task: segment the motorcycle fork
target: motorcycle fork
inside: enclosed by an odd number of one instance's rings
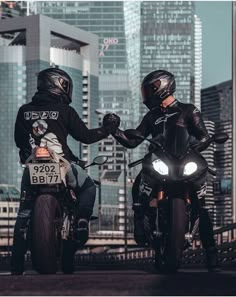
[[[158,192],[156,197],[152,198],[149,203],[149,206],[151,210],[151,213],[155,212],[156,216],[155,221],[155,229],[154,234],[157,236],[155,237],[159,237],[163,234],[162,233],[160,229],[160,213],[159,204],[162,200],[166,199],[165,194],[165,193],[161,187]],[[153,210],[155,211],[152,211]]]
[[[197,217],[193,222],[192,204],[190,196],[189,198],[189,194],[187,191],[185,199],[186,203],[186,207],[187,223],[187,228],[185,236],[186,242],[186,248],[191,247],[192,247],[193,241],[195,236],[198,231],[199,227],[199,217]]]
[[[191,232],[191,212],[192,206],[191,199],[189,195],[189,193],[190,192],[186,191],[185,196],[186,213],[187,219],[187,223],[188,223],[186,227],[186,232]]]
[[[64,203],[62,224],[61,229],[61,235],[62,239],[66,240],[70,240],[73,236],[73,229],[75,217],[75,210],[76,206],[77,198],[74,191],[71,189],[67,189],[66,195]]]
[[[185,249],[186,249],[192,246],[192,239],[191,228],[192,230],[191,215],[192,215],[191,212],[192,205],[190,196],[188,191],[186,191],[185,196],[186,214],[187,220],[186,224],[185,239]]]

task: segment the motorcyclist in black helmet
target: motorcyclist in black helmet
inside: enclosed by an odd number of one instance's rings
[[[209,144],[209,136],[200,112],[193,104],[186,104],[178,101],[172,96],[176,89],[175,76],[169,72],[164,70],[157,70],[150,73],[143,79],[141,88],[143,103],[148,107],[149,111],[143,118],[140,124],[136,129],[146,138],[150,134],[154,137],[161,135],[168,126],[178,125],[186,127],[190,135],[194,137],[197,141],[195,148],[200,151],[205,149]],[[207,267],[209,271],[218,270],[217,251],[213,234],[213,229],[211,221],[205,205],[206,182],[203,183],[195,185],[195,193],[197,194],[200,204],[199,208],[200,224],[199,229],[203,246],[206,250],[207,262]],[[136,242],[140,245],[145,245],[146,241],[144,229],[144,214],[142,202],[148,192],[141,190],[147,187],[152,188],[146,182],[142,180],[142,176],[140,172],[134,183],[132,191],[134,216],[134,235]],[[124,131],[117,129],[113,135],[119,143],[128,148],[134,148],[144,140],[137,138],[128,138]]]
[[[119,125],[118,123],[112,124],[112,114],[105,115],[104,119],[109,119],[109,125],[106,125],[106,120],[103,126],[95,129],[88,129],[75,110],[69,105],[72,101],[73,82],[70,76],[64,70],[57,68],[49,68],[39,72],[37,80],[37,91],[33,97],[31,102],[20,107],[17,116],[15,124],[15,141],[17,146],[20,150],[19,152],[21,163],[24,164],[27,159],[31,154],[33,146],[45,144],[70,162],[79,160],[72,153],[67,144],[67,136],[71,135],[74,139],[86,144],[90,144],[105,138],[111,133],[115,131]],[[71,169],[67,174],[67,185],[73,189],[75,194],[79,194],[78,208],[75,215],[77,224],[75,227],[75,237],[81,247],[88,240],[88,222],[92,214],[95,199],[96,189],[93,181],[81,167],[71,165]],[[12,251],[11,268],[12,274],[22,274],[24,270],[24,257],[27,247],[23,232],[27,226],[34,202],[32,197],[29,179],[29,172],[26,168],[23,174],[21,186],[21,200],[14,231],[14,238]]]

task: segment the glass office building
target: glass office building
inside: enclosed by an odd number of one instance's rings
[[[216,170],[217,174],[214,183],[215,214],[214,212],[215,221],[214,222],[216,226],[220,226],[232,223],[233,217],[232,184],[232,112],[233,114],[232,105],[232,82],[231,80],[203,89],[201,92],[201,99],[202,113],[205,118],[215,123],[215,132],[218,133],[223,132],[228,134],[229,138],[224,144],[216,144],[215,159]]]
[[[201,111],[201,96],[202,76],[202,24],[200,18],[196,15],[194,15],[194,75],[192,83],[193,89],[193,102]]]
[[[215,199],[214,194],[214,190],[213,192],[215,178],[211,175],[209,174],[208,173],[206,182],[207,182],[206,196],[205,199],[205,206],[209,213],[211,217],[214,226],[216,224]],[[202,152],[201,153],[206,160],[210,168],[215,171],[216,170],[215,157],[216,146],[213,142],[207,149]],[[207,120],[204,120],[205,125],[210,136],[214,134],[215,134],[215,123],[211,121]]]
[[[25,48],[21,46],[0,46],[0,99],[1,103],[0,116],[0,123],[1,127],[0,136],[1,149],[0,168],[0,182],[6,184],[10,183],[19,185],[21,172],[22,172],[21,168],[18,162],[19,159],[18,154],[18,150],[15,145],[14,140],[14,125],[17,113],[19,107],[26,102],[26,76],[25,53]]]

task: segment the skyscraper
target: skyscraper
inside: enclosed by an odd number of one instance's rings
[[[235,112],[236,108],[236,66],[235,68],[236,62],[236,3],[232,2],[233,9],[233,13],[232,36],[233,58],[232,60],[233,64],[232,71],[233,69],[232,78],[232,95],[233,101],[232,106],[234,113],[233,111],[232,126],[234,127],[232,130],[232,135],[233,143],[235,143],[236,136],[236,128],[235,130],[236,124],[236,116]],[[233,222],[236,222],[236,171],[236,148],[235,144],[232,146],[233,162],[232,173],[233,177],[232,186],[233,206]]]
[[[202,26],[201,21],[197,15],[194,15],[194,67],[193,88],[193,102],[201,111],[201,95],[202,75]]]
[[[215,122],[215,133],[223,132],[228,134],[229,138],[228,141],[223,144],[216,144],[215,161],[217,172],[216,178],[214,182],[215,215],[215,224],[219,226],[231,223],[233,218],[232,201],[232,111],[232,81],[227,81],[220,84],[203,89],[201,93],[201,99],[202,113],[205,118],[211,121]]]
[[[19,185],[21,169],[17,164],[18,157],[17,150],[14,143],[14,124],[18,108],[24,103],[29,102],[37,89],[36,86],[37,78],[36,74],[42,69],[50,67],[58,67],[67,71],[71,76],[74,82],[73,101],[73,105],[82,115],[83,78],[86,74],[87,82],[87,106],[94,104],[97,109],[95,97],[98,90],[98,40],[96,35],[84,31],[59,22],[43,16],[30,16],[28,17],[20,17],[12,19],[7,19],[0,21],[0,34],[4,34],[10,31],[14,33],[13,38],[9,44],[0,46],[0,94],[2,105],[0,112],[0,120],[1,126],[6,128],[1,130],[0,139],[2,147],[2,155],[0,161],[0,167],[5,169],[0,174],[0,181],[3,183],[11,183]],[[79,147],[76,141],[70,141],[70,147],[75,154],[79,155]],[[88,115],[88,127],[93,126],[94,122],[94,117]],[[98,150],[88,152],[88,161],[97,154]],[[97,170],[93,166],[94,173],[95,175]]]
[[[209,174],[208,173],[206,183],[207,181],[207,190],[205,200],[205,207],[207,208],[212,220],[214,226],[215,224],[216,226],[216,216],[215,205],[214,192],[213,190],[215,178],[211,175]],[[214,155],[216,150],[216,146],[213,142],[207,149],[202,152],[201,153],[206,160],[210,168],[215,171],[216,170],[215,165],[215,160]],[[214,134],[215,134],[215,123],[211,121],[207,120],[204,121],[204,122],[210,136]]]

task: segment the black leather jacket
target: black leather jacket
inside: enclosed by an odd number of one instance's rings
[[[187,128],[190,135],[196,138],[200,142],[199,146],[201,150],[205,149],[208,145],[209,135],[202,118],[200,111],[192,104],[185,104],[176,100],[167,107],[165,108],[157,108],[147,113],[142,120],[140,124],[136,129],[146,138],[148,135],[152,135],[153,138],[163,134],[165,129],[170,129],[175,126],[179,126]],[[113,135],[118,142],[124,146],[128,148],[134,148],[139,145],[143,141],[140,139],[128,139],[123,130],[118,129]]]

